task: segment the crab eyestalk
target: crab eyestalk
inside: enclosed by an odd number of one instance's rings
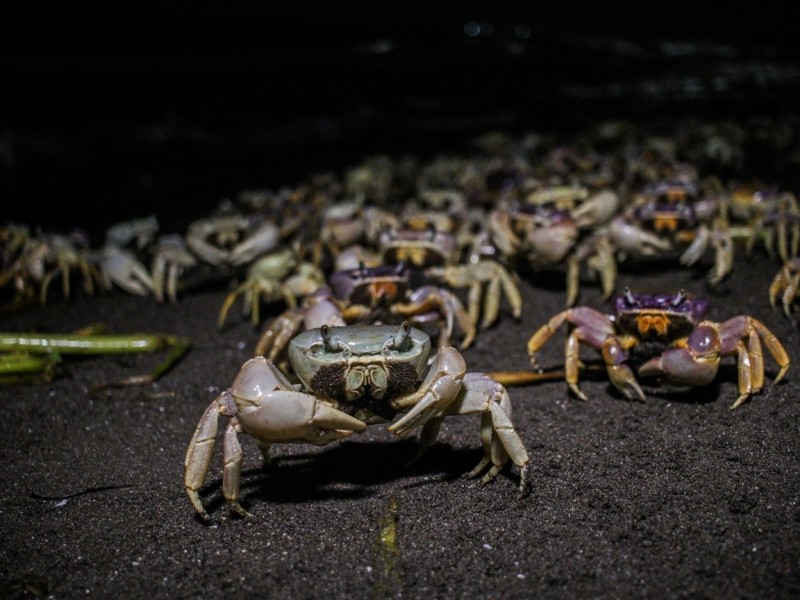
[[[324,342],[325,348],[333,352],[338,352],[348,350],[348,347],[339,340],[333,340],[331,335],[330,328],[327,324],[323,324],[320,328],[320,334]]]
[[[409,338],[410,332],[410,324],[408,321],[404,321],[399,327],[398,332],[385,343],[384,349],[399,349],[405,341]]]

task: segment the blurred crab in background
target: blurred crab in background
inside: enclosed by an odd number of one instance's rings
[[[572,306],[578,298],[581,265],[586,263],[592,272],[599,274],[604,294],[611,295],[616,274],[616,266],[610,246],[604,237],[598,235],[594,230],[607,222],[615,213],[619,205],[619,196],[609,188],[592,193],[585,186],[547,186],[525,194],[523,198],[503,202],[489,214],[488,230],[491,240],[503,255],[509,259],[521,259],[534,270],[547,269],[563,265],[567,267],[567,286],[566,305]]]
[[[660,379],[667,383],[693,387],[710,384],[716,378],[721,359],[730,356],[736,356],[738,369],[738,396],[730,408],[736,408],[763,387],[764,377],[763,343],[780,368],[775,383],[782,379],[790,365],[789,356],[775,335],[761,322],[751,316],[741,315],[719,323],[704,319],[710,304],[705,298],[695,298],[682,291],[675,294],[635,294],[627,290],[615,299],[615,315],[607,315],[588,307],[575,307],[558,313],[532,335],[527,345],[532,367],[538,367],[536,354],[565,322],[569,325],[565,354],[565,378],[570,389],[582,400],[588,399],[578,386],[580,362],[580,346],[585,345],[601,353],[611,383],[627,397],[644,399],[644,393],[636,377]]]
[[[90,295],[97,289],[105,289],[107,284],[100,271],[94,263],[86,238],[82,233],[77,231],[67,235],[50,233],[41,233],[33,237],[27,227],[10,225],[3,229],[0,238],[3,244],[2,261],[3,270],[0,274],[0,288],[12,281],[16,303],[38,295],[41,305],[46,303],[51,282],[57,277],[61,278],[63,297],[70,298],[72,274],[77,271],[81,274],[84,292]]]
[[[709,275],[710,283],[717,284],[732,271],[734,256],[734,247],[719,195],[714,189],[702,194],[696,184],[687,180],[677,179],[664,181],[646,186],[623,212],[613,219],[607,231],[608,239],[621,260],[678,259],[681,265],[690,266],[699,262],[710,248],[714,251],[714,266]]]
[[[747,254],[751,254],[756,242],[761,240],[770,256],[776,252],[782,261],[787,261],[800,253],[800,206],[795,195],[787,191],[781,191],[775,186],[768,186],[762,183],[752,182],[748,183],[732,183],[725,197],[725,207],[729,213],[732,227],[739,223],[744,230],[735,237],[745,237]]]
[[[194,221],[189,226],[186,236],[186,243],[195,255],[204,261],[217,267],[231,266],[235,267],[246,264],[263,254],[277,247],[281,238],[281,230],[276,224],[258,217],[247,216],[234,211],[231,206],[225,204],[216,215]]]
[[[496,322],[499,315],[502,298],[504,295],[511,307],[514,318],[519,319],[521,315],[522,299],[515,276],[505,266],[493,259],[474,254],[468,262],[458,263],[462,252],[455,235],[430,227],[426,229],[385,230],[380,236],[379,241],[381,255],[385,264],[408,264],[423,271],[424,276],[446,283],[451,288],[468,290],[469,317],[473,327],[487,328]]]
[[[428,367],[430,344],[429,336],[405,323],[399,326],[363,325],[311,329],[295,337],[289,347],[289,360],[302,385],[295,387],[273,363],[261,357],[251,359],[244,364],[231,387],[220,394],[206,409],[197,426],[186,453],[184,485],[195,512],[205,521],[210,520],[199,494],[210,464],[218,431],[219,415],[230,418],[225,432],[224,449],[223,495],[233,514],[248,516],[239,499],[243,454],[237,435],[244,432],[256,438],[267,462],[269,447],[275,443],[306,443],[324,445],[366,430],[368,425],[388,422],[401,414],[387,429],[401,437],[421,426],[420,449],[412,461],[417,460],[435,441],[444,417],[480,413],[483,456],[468,477],[483,476],[482,483],[491,482],[510,460],[520,471],[520,491],[526,492],[529,455],[511,420],[511,403],[506,389],[482,373],[468,373],[462,355],[452,347],[440,348]]]
[[[329,278],[328,285],[305,298],[301,306],[288,309],[268,323],[256,347],[256,354],[266,356],[274,362],[282,354],[290,340],[301,330],[329,326],[343,326],[347,324],[389,324],[407,320],[420,327],[433,326],[437,328],[437,340],[439,347],[449,346],[457,327],[463,334],[461,349],[468,347],[474,339],[476,329],[459,298],[442,287],[424,285],[411,290],[411,272],[404,264],[390,266],[364,267],[336,272]]]
[[[289,249],[284,249],[261,256],[249,266],[245,280],[227,295],[220,310],[218,318],[218,328],[223,327],[228,313],[236,298],[242,295],[244,314],[250,313],[252,323],[257,326],[260,322],[260,307],[262,297],[267,303],[282,298],[291,309],[297,306],[298,299],[310,295],[325,284],[325,280],[323,272],[311,263],[298,261],[296,251]]]

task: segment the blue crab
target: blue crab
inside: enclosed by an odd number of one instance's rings
[[[565,322],[570,326],[565,349],[565,377],[568,385],[575,395],[584,400],[586,396],[578,387],[580,361],[579,352],[582,343],[601,353],[611,383],[627,397],[644,399],[644,393],[636,377],[657,378],[669,383],[691,387],[709,384],[716,378],[721,359],[728,356],[736,356],[738,367],[738,397],[730,408],[736,408],[763,387],[764,377],[763,343],[780,368],[775,384],[782,379],[790,365],[789,355],[777,338],[762,322],[744,314],[719,323],[704,319],[710,306],[707,299],[693,297],[682,291],[675,294],[635,294],[627,290],[615,299],[616,315],[607,315],[588,307],[576,307],[560,312],[535,332],[528,342],[528,352],[533,368],[537,367],[536,354]]]
[[[290,361],[301,382],[295,387],[274,364],[262,357],[252,358],[244,364],[232,385],[211,402],[198,423],[185,457],[185,488],[194,508],[203,521],[210,518],[198,496],[210,464],[217,435],[219,416],[229,417],[224,439],[223,494],[232,512],[241,516],[248,514],[238,501],[243,454],[237,435],[244,432],[257,439],[266,459],[272,443],[306,443],[324,445],[363,431],[371,424],[385,423],[400,415],[387,429],[402,437],[421,426],[419,457],[435,441],[442,421],[448,415],[482,414],[481,435],[484,453],[482,459],[468,475],[489,483],[510,461],[520,469],[520,491],[525,492],[529,455],[511,420],[511,403],[505,387],[481,373],[467,373],[463,357],[454,347],[443,348],[436,353],[429,368],[430,338],[405,322],[400,327],[381,325],[361,325],[310,329],[293,338],[288,352]]]

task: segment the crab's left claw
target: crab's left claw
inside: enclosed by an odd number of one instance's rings
[[[229,262],[234,266],[244,265],[250,262],[259,256],[275,248],[278,244],[280,236],[280,230],[276,225],[270,222],[265,222],[243,241],[232,248],[228,257]]]
[[[441,349],[436,356],[425,380],[417,391],[407,395],[399,397],[392,401],[393,407],[399,411],[412,406],[410,411],[390,426],[388,430],[400,436],[405,436],[414,428],[427,422],[431,419],[442,415],[445,410],[461,391],[463,377],[466,371],[466,365],[462,356],[455,348],[447,347]]]
[[[643,377],[663,377],[669,382],[681,385],[698,386],[710,384],[716,377],[720,361],[721,343],[718,331],[711,324],[700,324],[689,337],[685,348],[673,348],[648,361],[639,368],[638,374]]]

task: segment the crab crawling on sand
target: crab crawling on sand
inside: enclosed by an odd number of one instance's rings
[[[606,315],[588,307],[577,307],[560,312],[533,334],[527,345],[532,366],[537,367],[536,354],[565,321],[570,326],[565,353],[566,380],[571,390],[582,399],[588,399],[577,385],[580,363],[579,351],[581,343],[601,352],[611,383],[627,397],[644,399],[644,393],[636,377],[657,378],[668,383],[693,387],[709,384],[716,378],[721,359],[728,356],[737,356],[739,396],[730,408],[736,408],[763,387],[764,377],[763,343],[780,368],[775,384],[782,379],[790,364],[789,356],[775,335],[760,321],[748,315],[737,316],[720,323],[704,320],[710,304],[705,298],[695,298],[682,291],[675,294],[635,294],[627,290],[615,299],[616,315]]]
[[[251,359],[244,364],[230,388],[222,392],[208,407],[201,418],[186,453],[184,484],[193,506],[203,520],[210,519],[199,496],[213,452],[220,414],[230,418],[224,437],[223,495],[234,513],[244,516],[248,514],[238,501],[243,455],[237,433],[245,432],[257,439],[266,459],[270,444],[291,442],[324,445],[365,430],[368,425],[387,422],[402,414],[388,429],[401,437],[421,426],[419,457],[436,439],[442,419],[448,415],[482,414],[481,434],[484,456],[468,476],[476,477],[485,472],[482,482],[490,482],[510,460],[520,469],[520,490],[525,491],[528,454],[511,421],[511,403],[505,388],[482,373],[468,373],[462,355],[450,346],[439,350],[428,369],[430,337],[405,322],[400,327],[380,325],[357,325],[342,327],[323,327],[305,331],[291,340],[288,357],[302,384],[294,386],[274,364],[262,357]]]

